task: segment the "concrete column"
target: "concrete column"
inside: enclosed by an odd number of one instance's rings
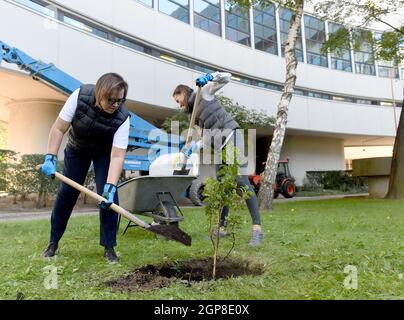
[[[224,40],[226,37],[226,25],[225,4],[225,0],[220,0],[220,4],[221,22],[221,35]]]
[[[332,64],[331,53],[329,49],[327,53],[328,68],[331,69],[332,69]],[[328,21],[324,21],[326,37],[326,41],[328,41],[329,38],[329,34]]]
[[[250,29],[251,47],[253,49],[255,49],[255,38],[254,21],[254,16],[253,9],[251,6],[248,13],[250,25]]]
[[[305,27],[305,16],[303,13],[301,20],[301,31],[302,43],[303,57],[304,63],[307,63],[307,59],[306,44]]]
[[[9,120],[9,149],[16,151],[22,154],[33,154],[37,153],[42,154],[46,153],[48,138],[50,130],[59,113],[63,103],[59,101],[52,101],[30,100],[32,101],[16,102],[9,105],[10,115]],[[63,155],[64,144],[63,142],[59,152],[59,159]]]

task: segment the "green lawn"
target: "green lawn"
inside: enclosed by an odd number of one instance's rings
[[[189,286],[178,279],[167,288],[141,293],[116,293],[105,287],[104,282],[121,276],[136,268],[149,264],[159,264],[163,262],[186,260],[210,256],[211,248],[210,242],[206,240],[204,209],[186,209],[182,228],[193,236],[193,245],[189,248],[171,241],[156,240],[152,234],[136,228],[131,228],[125,236],[119,236],[117,250],[121,258],[120,265],[108,265],[102,256],[102,249],[98,244],[98,218],[94,216],[72,218],[67,231],[60,245],[59,256],[48,261],[40,257],[49,236],[49,221],[0,223],[0,299],[14,299],[22,293],[26,299],[331,299],[404,299],[404,201],[372,200],[352,198],[321,201],[293,202],[278,204],[273,212],[263,212],[263,225],[266,237],[263,247],[253,249],[249,248],[250,221],[246,210],[244,223],[233,258],[246,258],[265,264],[266,272],[258,277],[247,276],[215,281],[205,281]],[[43,268],[50,265],[56,266],[58,271],[58,290],[46,290],[43,284],[46,274]],[[356,266],[358,273],[358,289],[344,289],[344,268],[348,265]],[[230,247],[230,240],[224,240],[224,248]]]

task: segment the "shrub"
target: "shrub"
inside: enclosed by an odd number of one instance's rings
[[[362,177],[353,177],[351,171],[341,171],[331,170],[329,171],[307,171],[302,190],[319,191],[325,189],[338,190],[346,192],[347,191],[367,191],[367,182],[366,178]]]

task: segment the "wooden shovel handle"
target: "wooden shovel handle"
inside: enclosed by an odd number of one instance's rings
[[[191,118],[187,135],[185,145],[188,146],[192,139],[192,131],[196,121],[196,115],[199,109],[199,106],[201,98],[201,87],[198,87],[194,103]]]
[[[96,200],[99,202],[104,201],[108,201],[105,198],[90,190],[70,179],[66,177],[58,172],[56,172],[55,175],[58,179],[70,186]],[[139,219],[135,216],[123,208],[113,203],[110,207],[115,212],[136,224],[146,229],[150,227],[150,225],[143,221]],[[41,166],[36,167],[36,169],[39,170]]]
[[[108,201],[105,198],[90,190],[68,178],[61,174],[57,172],[56,172],[55,176],[62,181],[67,184],[94,199],[100,202],[103,201]],[[138,225],[144,228],[148,228],[151,226],[150,225],[139,219],[123,208],[114,203],[109,208],[129,220]]]

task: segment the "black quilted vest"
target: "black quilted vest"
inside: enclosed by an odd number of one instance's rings
[[[77,108],[71,123],[71,128],[69,133],[67,146],[75,150],[87,153],[92,155],[96,155],[110,153],[112,148],[114,134],[130,115],[124,104],[112,114],[110,114],[95,106],[95,85],[81,85],[77,103]]]

